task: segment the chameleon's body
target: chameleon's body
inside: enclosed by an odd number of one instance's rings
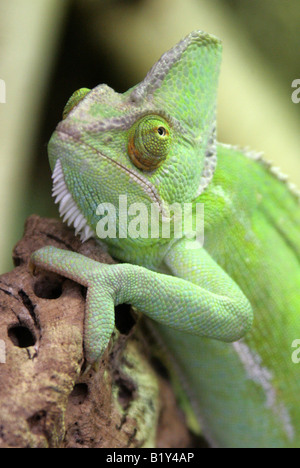
[[[300,336],[300,267],[300,207],[297,195],[290,190],[284,180],[259,158],[215,141],[215,106],[221,47],[218,39],[200,32],[194,32],[162,57],[142,83],[121,95],[102,85],[91,91],[82,89],[67,104],[64,116],[49,144],[49,155],[54,181],[54,192],[60,205],[60,211],[85,239],[95,234],[102,211],[97,208],[100,203],[119,204],[119,195],[126,195],[128,206],[138,201],[148,208],[154,203],[164,216],[169,203],[194,203],[205,203],[205,241],[203,249],[187,238],[128,238],[117,228],[116,239],[106,239],[111,254],[125,263],[111,266],[100,265],[77,254],[47,247],[33,254],[34,262],[72,278],[89,287],[85,335],[86,358],[93,363],[107,346],[113,327],[113,305],[125,302],[131,303],[155,321],[157,330],[181,369],[182,377],[203,422],[203,431],[216,446],[231,447],[300,447],[299,368],[291,361],[292,342]],[[122,214],[117,209],[115,215],[118,222]]]

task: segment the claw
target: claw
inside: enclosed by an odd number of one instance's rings
[[[31,258],[30,258],[28,266],[28,270],[31,276],[36,276],[37,268],[35,264],[34,263]]]
[[[81,372],[81,376],[86,376],[91,370],[97,373],[99,370],[101,362],[101,359],[98,360],[92,363],[88,363],[87,361],[84,361],[83,368],[85,369]]]

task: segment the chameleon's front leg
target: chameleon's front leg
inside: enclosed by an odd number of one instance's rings
[[[154,320],[173,328],[190,333],[226,341],[233,341],[242,337],[250,327],[252,320],[251,308],[247,300],[235,284],[215,263],[202,248],[192,252],[186,249],[186,245],[182,242],[167,255],[166,262],[175,268],[176,263],[183,261],[182,254],[196,259],[186,267],[194,272],[196,283],[180,278],[154,272],[140,266],[129,264],[105,265],[76,253],[51,247],[45,247],[33,254],[32,259],[34,263],[70,278],[88,288],[85,324],[85,345],[87,361],[94,362],[99,358],[107,347],[114,325],[114,306],[123,303],[129,303]]]

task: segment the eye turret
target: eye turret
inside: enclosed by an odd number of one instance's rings
[[[81,88],[74,92],[69,99],[66,104],[64,108],[62,116],[63,120],[65,119],[70,112],[91,90],[87,88]]]
[[[147,115],[138,120],[130,129],[128,143],[128,153],[131,160],[138,168],[148,171],[156,169],[166,158],[170,149],[172,139],[170,125],[164,118],[156,115]]]

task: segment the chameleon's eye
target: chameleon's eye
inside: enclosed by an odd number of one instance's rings
[[[167,121],[162,117],[154,115],[147,115],[136,122],[129,131],[128,152],[130,158],[135,165],[136,166],[144,170],[150,171],[156,169],[166,158],[169,152],[171,144],[171,130]]]
[[[62,118],[65,119],[69,113],[90,91],[90,89],[86,88],[81,88],[73,93],[67,102],[65,106],[63,111]]]

